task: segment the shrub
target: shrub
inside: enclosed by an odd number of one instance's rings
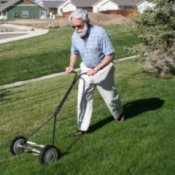
[[[144,57],[144,66],[145,70],[149,72],[156,73],[156,75],[165,76],[163,77],[175,76],[175,1],[173,0],[152,0],[152,1],[155,5],[153,9],[150,9],[146,11],[136,19],[136,31],[142,43],[138,47],[137,45],[136,51]]]

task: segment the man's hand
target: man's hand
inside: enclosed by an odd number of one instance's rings
[[[70,73],[74,71],[74,68],[70,66],[68,67],[66,67],[65,70],[67,73]]]
[[[88,69],[86,73],[88,76],[92,76],[96,74],[97,72],[97,70],[95,69]]]
[[[70,57],[70,61],[69,66],[65,68],[65,70],[67,73],[71,73],[74,72],[74,68],[76,67],[76,63],[78,58],[78,55],[73,53],[72,53]]]

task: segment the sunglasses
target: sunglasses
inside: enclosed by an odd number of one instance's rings
[[[74,29],[78,29],[82,28],[82,25],[75,25],[71,27]]]

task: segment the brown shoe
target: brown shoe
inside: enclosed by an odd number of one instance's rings
[[[126,120],[125,115],[123,113],[119,116],[120,117],[116,119],[117,122],[121,122]]]
[[[72,135],[78,137],[76,136],[81,136],[86,133],[86,131],[82,131],[77,129]]]

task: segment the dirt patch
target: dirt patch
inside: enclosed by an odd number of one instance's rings
[[[40,20],[28,19],[26,20],[20,19],[13,21],[8,22],[8,23],[20,25],[31,26],[41,28],[54,28],[65,27],[69,26],[68,19],[68,17],[58,17],[57,19],[53,19],[45,20],[44,19]],[[129,17],[125,17],[120,15],[108,15],[100,13],[89,13],[89,15],[91,23],[95,24],[104,25],[112,25],[121,24],[132,23],[132,21]]]
[[[100,13],[89,13],[89,17],[92,23],[104,25],[111,25],[122,24],[131,23],[133,22],[131,18],[122,16],[123,15],[111,15],[113,14],[109,15]]]
[[[13,21],[8,22],[8,23],[17,25],[21,25],[33,27],[40,28],[55,28],[64,27],[68,26],[68,23],[66,19],[64,18],[60,18],[58,19],[44,19],[40,20],[36,19],[31,19],[23,20],[25,19],[20,19]]]

